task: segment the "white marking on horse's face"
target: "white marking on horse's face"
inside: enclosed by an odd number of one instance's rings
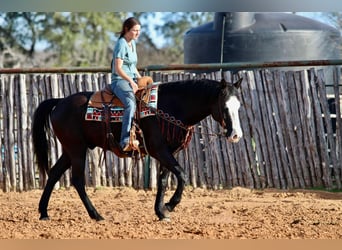
[[[239,109],[241,105],[239,100],[238,100],[236,96],[231,96],[226,103],[226,107],[228,110],[232,123],[232,133],[229,135],[228,140],[231,142],[238,142],[239,140],[242,136],[243,135],[242,130],[240,124],[239,113]]]

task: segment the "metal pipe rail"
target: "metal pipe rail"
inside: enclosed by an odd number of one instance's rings
[[[216,69],[237,70],[248,69],[265,68],[288,67],[323,66],[327,66],[342,65],[342,59],[337,59],[335,60],[314,60],[292,61],[285,61],[263,62],[246,62],[224,63],[192,64],[185,64],[163,65],[150,65],[144,68],[145,71],[158,71],[181,70],[211,70]]]
[[[337,59],[335,60],[311,60],[289,61],[260,62],[244,62],[222,63],[194,64],[182,64],[160,65],[149,65],[145,67],[140,67],[139,70],[147,72],[154,71],[186,70],[213,70],[217,69],[234,70],[250,69],[263,68],[288,67],[323,66],[327,66],[342,65],[342,59]],[[43,68],[4,68],[0,69],[0,74],[14,74],[55,73],[78,73],[82,72],[97,73],[101,72],[110,73],[111,71],[110,67],[65,67]]]

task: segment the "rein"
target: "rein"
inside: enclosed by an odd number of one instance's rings
[[[194,126],[187,126],[180,120],[175,120],[177,119],[173,116],[168,115],[170,114],[164,112],[163,110],[150,107],[140,98],[136,97],[140,104],[140,107],[147,107],[151,109],[158,117],[182,129],[186,131],[189,131]],[[226,136],[225,135],[223,131],[223,133],[215,133],[211,132],[209,133],[197,132],[193,130],[192,133],[194,133],[204,135],[221,138]],[[166,84],[162,82],[158,82],[160,83],[154,83],[146,86],[142,89],[147,90],[148,88],[152,88],[152,84],[154,86],[158,86],[164,84]],[[207,126],[200,125],[203,127],[205,127],[208,131],[212,130]],[[223,113],[221,107],[220,106],[220,113],[223,117]],[[224,121],[222,121],[221,125],[224,125]],[[220,98],[221,100],[221,95]]]

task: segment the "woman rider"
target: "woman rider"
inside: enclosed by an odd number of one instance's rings
[[[118,40],[114,46],[111,84],[112,92],[120,99],[124,106],[124,111],[122,121],[122,127],[120,141],[120,146],[124,152],[133,150],[129,144],[130,131],[132,124],[132,122],[136,108],[136,103],[135,94],[138,89],[137,79],[142,77],[141,76],[137,69],[137,57],[135,40],[139,37],[141,26],[138,20],[134,17],[130,17],[123,22],[122,29]]]

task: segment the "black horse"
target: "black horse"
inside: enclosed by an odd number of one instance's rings
[[[140,140],[145,147],[145,152],[160,162],[160,171],[158,179],[158,188],[155,203],[155,212],[160,220],[167,219],[170,213],[180,201],[186,180],[185,173],[172,154],[184,147],[190,127],[196,124],[206,117],[212,115],[213,119],[220,123],[224,129],[225,135],[230,142],[238,142],[242,135],[238,113],[240,105],[237,96],[237,90],[240,86],[242,79],[232,84],[224,81],[205,80],[189,80],[165,83],[160,85],[158,89],[158,99],[156,115],[148,116],[137,121],[142,133]],[[48,179],[39,203],[40,220],[49,219],[47,211],[48,204],[53,187],[67,169],[71,167],[71,179],[90,217],[96,220],[104,219],[97,211],[86,194],[84,173],[87,148],[93,149],[97,146],[112,151],[120,157],[128,156],[117,147],[118,143],[108,145],[108,131],[104,122],[84,120],[88,102],[94,92],[80,92],[64,98],[46,100],[40,103],[34,114],[33,125],[33,143],[39,169],[44,173],[48,172]],[[54,132],[62,146],[62,154],[51,170],[48,165],[48,146],[46,134],[51,123]],[[168,177],[171,171],[176,176],[177,182],[176,190],[168,203],[164,204],[164,197]],[[110,123],[110,131],[116,140],[120,139],[121,123]]]

